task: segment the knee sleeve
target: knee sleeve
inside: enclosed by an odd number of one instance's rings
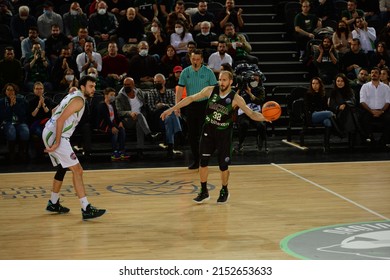
[[[201,167],[205,167],[208,166],[209,160],[210,157],[208,156],[203,156],[202,154],[200,161],[200,165]]]
[[[66,173],[67,169],[62,167],[60,164],[59,166],[56,173],[54,177],[55,180],[60,181],[62,182]]]
[[[224,162],[225,163],[220,163],[219,166],[220,171],[224,171],[228,170],[228,163]]]

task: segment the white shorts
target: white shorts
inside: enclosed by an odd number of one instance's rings
[[[68,138],[61,138],[60,144],[58,148],[53,152],[49,153],[50,158],[54,167],[60,164],[63,168],[67,168],[75,165],[79,163],[79,161],[71,146],[70,142]],[[52,131],[45,127],[42,136],[45,147],[48,148],[54,143],[56,136],[55,132]]]

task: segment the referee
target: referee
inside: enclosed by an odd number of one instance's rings
[[[191,96],[199,92],[206,87],[217,85],[217,81],[215,75],[211,69],[203,65],[203,54],[201,50],[197,49],[190,55],[191,66],[186,67],[181,73],[178,84],[178,89],[176,93],[176,104],[181,101],[184,87],[186,88],[187,96]],[[188,168],[191,169],[199,169],[199,146],[200,134],[205,118],[205,112],[207,101],[207,99],[199,99],[187,106],[185,113],[188,128],[189,142],[194,161]],[[180,113],[179,109],[177,113]]]

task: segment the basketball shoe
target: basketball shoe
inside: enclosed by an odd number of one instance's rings
[[[49,200],[47,205],[46,210],[50,212],[62,214],[67,213],[71,210],[70,209],[61,205],[59,201],[59,200],[54,204]]]
[[[94,207],[90,204],[88,204],[85,211],[82,209],[81,208],[82,214],[82,219],[84,220],[96,218],[102,216],[107,211],[104,209],[98,209]]]
[[[218,205],[219,204],[223,204],[227,202],[230,196],[229,192],[227,191],[229,190],[224,190],[223,187],[220,191],[220,194],[217,200]]]
[[[193,201],[199,204],[203,203],[205,201],[209,200],[210,198],[208,191],[200,191],[197,197],[193,199]]]

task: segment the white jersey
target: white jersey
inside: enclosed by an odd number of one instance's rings
[[[55,133],[56,131],[56,121],[61,115],[65,109],[73,99],[77,97],[81,97],[84,101],[84,105],[79,111],[74,113],[65,121],[61,137],[68,138],[72,135],[84,112],[85,106],[85,97],[81,91],[78,90],[74,92],[67,95],[63,98],[55,112],[47,123],[45,127],[51,131]]]

